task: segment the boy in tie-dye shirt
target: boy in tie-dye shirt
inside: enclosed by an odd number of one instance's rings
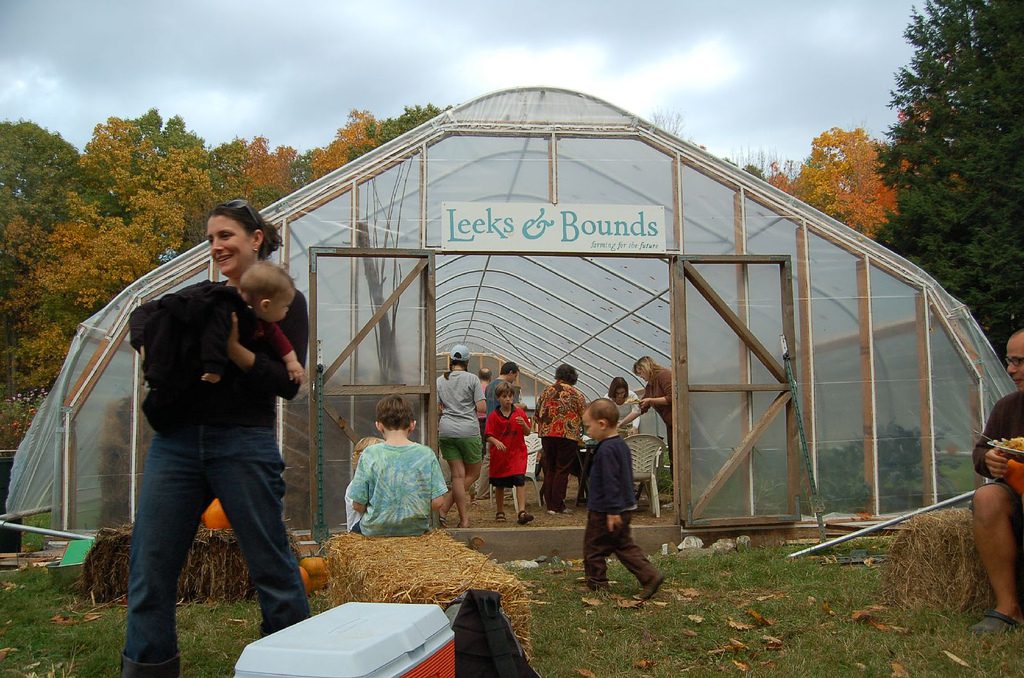
[[[423,534],[430,529],[430,511],[437,510],[443,505],[447,488],[436,454],[429,447],[410,441],[409,436],[417,426],[410,408],[403,397],[395,395],[386,397],[378,402],[376,410],[376,427],[385,441],[368,447],[361,456],[349,489],[354,509],[364,514],[359,523],[361,532],[367,536],[410,536]]]

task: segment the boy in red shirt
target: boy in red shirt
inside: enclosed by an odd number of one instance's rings
[[[498,408],[488,417],[485,429],[486,440],[490,445],[490,483],[494,488],[497,507],[496,520],[504,522],[504,488],[514,488],[520,509],[516,521],[522,526],[533,520],[534,516],[526,511],[525,476],[528,453],[525,442],[525,436],[530,433],[531,427],[530,421],[523,410],[513,406],[514,388],[510,383],[502,381],[497,384],[495,391],[499,404]]]

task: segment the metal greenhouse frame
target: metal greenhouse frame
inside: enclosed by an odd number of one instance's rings
[[[729,163],[605,101],[570,90],[537,87],[497,91],[453,108],[262,210],[284,236],[280,257],[310,302],[310,366],[324,365],[323,419],[307,394],[280,405],[278,430],[287,468],[286,514],[293,528],[309,529],[320,506],[332,530],[345,523],[340,498],[349,479],[348,458],[355,440],[372,431],[373,403],[382,393],[401,393],[415,401],[426,444],[436,444],[436,356],[455,343],[468,343],[479,361],[515,360],[522,368],[525,393],[537,394],[562,361],[576,366],[587,398],[602,397],[612,376],[625,376],[634,389],[633,361],[648,354],[674,374],[674,526],[789,525],[807,520],[795,405],[781,360],[780,334],[791,346],[810,455],[827,512],[888,514],[924,506],[972,489],[971,439],[995,401],[1013,386],[969,311],[912,263]],[[138,410],[144,391],[138,358],[127,344],[127,317],[139,303],[216,274],[203,243],[139,279],[79,328],[60,376],[16,457],[8,512],[52,508],[54,527],[85,530],[131,521],[151,430]],[[664,431],[655,414],[641,419],[643,431]],[[310,454],[320,444],[325,453],[319,475]]]

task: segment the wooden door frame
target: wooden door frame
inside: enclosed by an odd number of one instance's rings
[[[416,279],[421,280],[421,292],[424,310],[424,337],[423,354],[424,384],[343,385],[324,392],[324,396],[408,395],[418,399],[426,395],[427,401],[425,413],[419,427],[424,436],[424,444],[437,450],[438,421],[431,413],[437,412],[435,351],[436,327],[435,251],[428,250],[334,247],[310,247],[309,252],[309,354],[315,367],[319,358],[318,351],[317,293],[318,257],[358,259],[364,258],[383,259],[417,259],[421,260],[396,286],[326,369],[323,376],[323,384],[338,370]],[[310,517],[317,513],[318,487],[314,459],[317,421],[316,400],[312,395],[309,399],[310,483]],[[324,411],[354,445],[359,439],[342,415],[324,401]]]
[[[700,526],[792,522],[800,521],[797,499],[800,489],[800,464],[798,430],[792,391],[784,367],[719,295],[696,268],[697,264],[717,264],[746,267],[750,265],[778,265],[780,274],[780,295],[782,311],[782,330],[795,362],[795,322],[791,257],[787,255],[680,255],[672,257],[671,278],[673,353],[673,396],[677,406],[674,414],[677,425],[673,427],[673,446],[679,453],[674,471],[674,500],[677,506],[686,508],[676,513],[684,526]],[[692,479],[690,422],[691,393],[729,393],[778,392],[776,397],[761,416],[746,432],[743,438],[700,496],[693,498],[691,490]],[[786,419],[787,443],[787,516],[738,516],[734,518],[700,518],[702,511],[725,485],[734,472],[745,465],[755,444],[768,427],[784,410]],[[749,352],[763,364],[775,381],[765,384],[690,384],[688,369],[686,302],[686,285],[692,286],[733,331]]]

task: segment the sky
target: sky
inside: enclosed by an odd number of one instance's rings
[[[398,116],[406,105],[456,105],[497,90],[523,86],[558,86],[594,95],[648,120],[671,121],[676,133],[717,155],[742,162],[763,154],[772,159],[802,160],[809,154],[813,138],[832,127],[865,128],[871,136],[882,139],[896,118],[889,105],[897,71],[909,64],[913,52],[903,36],[916,4],[905,0],[678,0],[613,2],[606,0],[520,0],[516,2],[377,0],[356,2],[320,0],[0,0],[0,120],[34,122],[83,149],[97,125],[111,117],[134,118],[155,107],[166,119],[176,114],[211,147],[238,137],[266,136],[272,146],[287,145],[303,151],[330,143],[352,109],[369,110],[377,119]]]

